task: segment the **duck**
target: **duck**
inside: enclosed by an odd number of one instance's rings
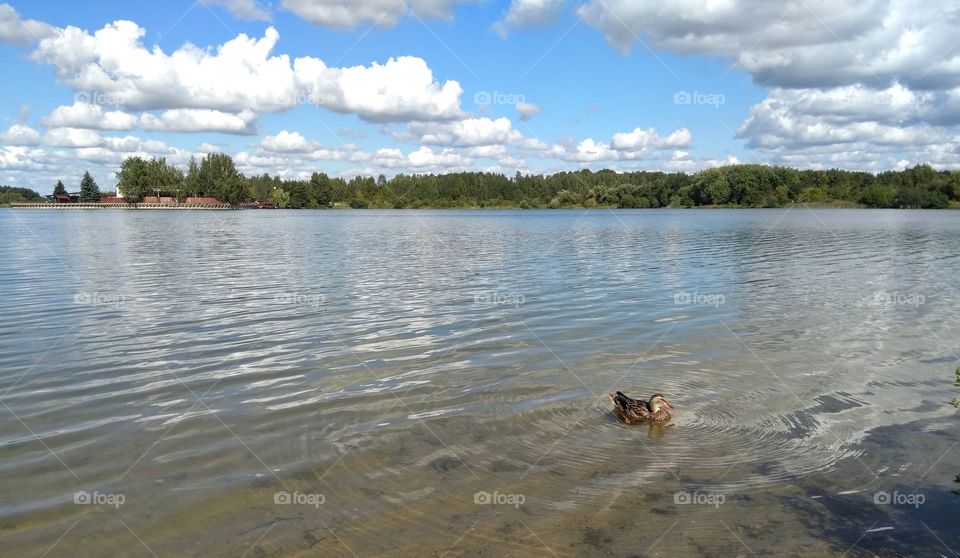
[[[615,412],[621,420],[627,424],[633,424],[645,422],[664,422],[670,420],[671,416],[670,411],[676,410],[669,404],[663,395],[659,393],[652,395],[648,402],[631,398],[617,390],[616,395],[609,393],[609,397],[615,406]]]

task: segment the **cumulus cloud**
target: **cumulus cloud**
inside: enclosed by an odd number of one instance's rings
[[[785,87],[826,87],[862,83],[874,87],[888,87],[895,79],[912,88],[928,88],[946,85],[960,85],[960,53],[953,50],[958,10],[950,4],[932,4],[915,0],[812,0],[801,3],[784,4],[759,0],[679,0],[668,5],[652,0],[592,0],[577,10],[582,19],[605,34],[610,43],[622,49],[629,49],[639,37],[653,46],[687,54],[707,54],[732,59],[737,67],[751,73],[756,81],[765,85]]]
[[[753,107],[736,135],[749,141],[747,145],[773,156],[772,161],[804,167],[834,166],[872,170],[904,161],[947,161],[957,150],[957,139],[951,127],[960,122],[960,50],[954,49],[960,10],[953,4],[931,4],[913,0],[817,0],[783,5],[759,0],[679,0],[668,5],[650,0],[591,0],[577,10],[580,18],[604,34],[611,44],[626,51],[640,39],[648,46],[691,55],[711,55],[732,61],[733,67],[748,72],[756,83],[771,87],[768,98]]]
[[[316,149],[316,144],[308,140],[298,132],[291,132],[284,130],[275,135],[267,135],[261,140],[260,145],[265,151],[283,153],[305,153]]]
[[[474,117],[448,123],[415,122],[408,125],[406,130],[424,144],[459,146],[476,146],[515,143],[523,139],[523,135],[514,129],[510,120],[504,117],[493,119],[486,117]]]
[[[416,169],[422,172],[429,170],[436,170],[456,168],[464,168],[473,162],[469,159],[453,149],[445,149],[438,151],[426,146],[421,146],[420,148],[407,154],[396,148],[384,148],[377,150],[371,162],[377,167],[384,168]]]
[[[41,121],[44,126],[51,127],[63,127],[84,128],[100,130],[131,130],[137,126],[137,116],[120,111],[104,111],[101,106],[89,103],[76,103],[72,105],[60,106]]]
[[[564,5],[565,0],[512,0],[508,10],[504,18],[493,24],[493,30],[505,38],[511,29],[546,24],[556,19]]]
[[[54,30],[53,26],[36,20],[23,20],[14,8],[8,4],[0,4],[0,42],[27,45],[34,43],[50,35]]]
[[[9,170],[35,171],[45,168],[47,159],[45,151],[41,149],[30,148],[23,146],[4,146],[0,148],[0,169]]]
[[[289,0],[283,0],[282,6],[312,24],[340,28],[353,28],[359,25],[374,25],[382,28],[393,27],[401,19],[411,13],[419,18],[432,18],[451,19],[455,7],[459,4],[473,3],[477,0]]]
[[[160,116],[148,113],[141,116],[140,121],[140,126],[147,131],[178,132],[192,133],[207,132],[218,132],[227,134],[250,135],[256,134],[257,130],[256,126],[257,122],[256,114],[252,111],[248,110],[235,114],[215,110],[195,109],[174,109],[163,112]]]
[[[572,148],[567,145],[555,145],[542,152],[543,156],[553,157],[572,162],[587,163],[605,161],[620,161],[645,159],[662,160],[666,158],[665,151],[674,150],[674,161],[677,153],[686,153],[676,148],[689,148],[692,142],[692,134],[685,128],[676,130],[665,136],[661,136],[652,128],[645,129],[637,128],[630,132],[615,133],[610,143],[595,140],[591,138],[584,139]]]
[[[59,147],[93,147],[100,146],[103,142],[103,136],[98,132],[93,130],[76,128],[54,128],[47,131],[42,138],[45,145]]]
[[[201,4],[212,5],[217,5],[225,8],[232,14],[239,19],[267,21],[271,19],[270,13],[255,0],[202,0]]]
[[[537,115],[541,112],[541,107],[533,103],[521,102],[515,105],[515,108],[521,121],[527,121]]]
[[[623,151],[638,151],[650,148],[656,149],[671,148],[685,148],[690,146],[692,139],[692,134],[685,128],[676,130],[665,137],[659,136],[654,128],[645,129],[637,128],[630,132],[614,134],[612,141],[613,148]]]
[[[272,55],[280,34],[270,26],[259,40],[242,34],[210,51],[188,44],[168,55],[158,47],[149,50],[141,43],[146,31],[131,21],[116,21],[91,34],[74,26],[56,30],[53,35],[41,41],[32,56],[36,60],[53,66],[60,81],[87,95],[103,96],[114,103],[134,110],[201,109],[233,113],[239,116],[245,111],[274,112],[287,110],[304,101],[341,113],[353,113],[371,121],[387,121],[449,119],[460,116],[461,86],[455,81],[435,82],[432,71],[424,60],[409,56],[389,59],[386,63],[342,68],[329,67],[321,60],[311,57],[296,58],[292,63],[288,55]]]
[[[896,83],[885,90],[876,91],[859,85],[836,88],[814,89],[774,89],[766,99],[751,108],[750,114],[737,131],[738,137],[748,140],[748,146],[772,154],[777,162],[805,167],[830,166],[868,170],[888,168],[905,155],[912,161],[929,162],[927,156],[934,155],[943,161],[947,155],[957,151],[957,137],[950,129],[936,123],[957,117],[950,95],[913,92]]]
[[[91,34],[76,27],[59,28],[54,35],[40,42],[32,56],[36,60],[53,66],[58,79],[79,91],[100,93],[129,108],[140,110],[199,108],[236,112],[244,110],[267,111],[286,110],[296,102],[295,79],[288,56],[270,56],[280,36],[272,27],[267,29],[263,38],[255,39],[242,34],[220,46],[213,52],[188,44],[168,55],[157,47],[147,50],[141,42],[146,30],[129,21],[116,21]]]
[[[38,144],[40,140],[40,134],[35,130],[23,124],[15,124],[6,131],[0,134],[0,143],[10,146],[30,146]]]
[[[337,112],[352,113],[371,121],[385,122],[392,121],[449,119],[461,116],[460,103],[462,89],[459,83],[451,80],[441,84],[434,80],[432,71],[423,59],[409,56],[391,58],[384,64],[373,63],[370,67],[358,66],[343,68],[332,68],[315,58],[298,58],[294,65],[298,83],[302,84],[306,97],[316,104]]]

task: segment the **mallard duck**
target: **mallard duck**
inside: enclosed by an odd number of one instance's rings
[[[661,422],[669,420],[671,416],[670,411],[674,410],[673,406],[668,403],[662,394],[654,394],[648,402],[630,398],[618,390],[615,395],[609,393],[609,397],[615,406],[615,411],[619,418],[628,424],[644,422]]]

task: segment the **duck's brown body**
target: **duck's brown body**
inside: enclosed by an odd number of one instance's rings
[[[649,403],[645,401],[633,399],[619,391],[615,394],[608,394],[615,406],[614,410],[620,419],[629,424],[645,422],[664,422],[671,418],[670,410],[674,409],[659,393],[652,396]]]

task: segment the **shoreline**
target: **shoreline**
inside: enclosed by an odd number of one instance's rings
[[[133,210],[232,210],[253,209],[257,208],[243,205],[234,205],[224,204],[220,205],[204,204],[168,204],[156,203],[122,204],[84,203],[64,203],[60,204],[50,203],[16,203],[8,205],[12,209],[34,209],[57,210],[95,210],[110,209]]]
[[[521,207],[517,206],[444,206],[404,207],[380,207],[372,206],[355,208],[345,204],[332,207],[302,208],[261,208],[254,204],[240,204],[236,205],[224,204],[177,204],[155,203],[124,204],[82,203],[58,204],[57,203],[15,203],[0,207],[14,209],[71,210],[103,210],[108,209],[133,210],[229,210],[266,209],[319,211],[334,210],[368,211],[455,210],[488,211],[516,210],[521,211],[594,210],[652,210],[675,209],[685,210],[698,209],[710,210],[799,209],[878,210],[901,210],[946,211],[959,210],[960,206],[953,206],[945,208],[878,208],[850,203],[809,202],[780,206],[769,206],[707,205],[675,207],[637,208],[606,206]]]

